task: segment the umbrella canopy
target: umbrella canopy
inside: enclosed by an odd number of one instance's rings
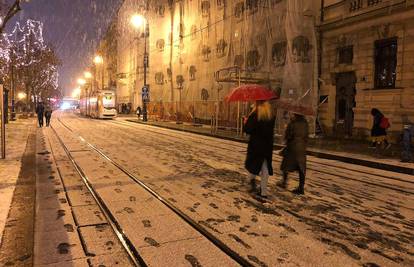
[[[253,84],[247,84],[234,88],[225,98],[225,100],[229,102],[241,101],[243,102],[263,100],[266,100],[275,99],[279,97],[272,91],[265,87],[261,85]]]

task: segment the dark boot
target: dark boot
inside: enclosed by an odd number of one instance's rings
[[[282,180],[277,183],[276,185],[281,188],[286,189],[287,187],[288,175],[285,171],[283,174],[283,176]]]
[[[294,194],[299,195],[304,195],[304,189],[299,187],[295,189],[291,192]]]
[[[299,195],[303,195],[304,193],[305,177],[305,175],[303,171],[301,169],[299,172],[299,187],[292,191],[292,193]]]

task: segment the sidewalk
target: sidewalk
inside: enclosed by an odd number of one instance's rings
[[[26,148],[28,137],[35,125],[33,120],[29,119],[27,120],[17,120],[6,125],[6,159],[0,159],[0,194],[1,198],[0,205],[0,245],[1,243],[5,224],[9,211],[16,183],[22,164],[22,158]]]
[[[414,174],[414,163],[403,163],[399,161],[400,149],[397,143],[387,151],[381,155],[377,153],[373,150],[368,148],[368,142],[347,139],[319,138],[314,138],[309,141],[308,155],[320,158],[334,160],[385,170],[408,174]],[[219,129],[216,133],[212,133],[210,125],[196,125],[189,123],[182,123],[178,124],[173,121],[152,121],[144,122],[138,119],[134,116],[124,116],[118,119],[131,122],[144,124],[181,131],[189,132],[198,134],[226,139],[241,142],[247,142],[247,136],[237,136],[236,132],[224,129]],[[275,149],[280,149],[283,145],[276,140]]]
[[[32,266],[33,235],[34,201],[35,191],[34,187],[35,177],[35,147],[36,127],[33,119],[28,119],[11,122],[6,126],[7,135],[6,150],[6,160],[0,160],[0,193],[1,197],[0,208],[0,265],[3,266]]]

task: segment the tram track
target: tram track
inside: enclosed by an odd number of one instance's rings
[[[391,190],[410,195],[414,195],[414,191],[402,189],[385,182],[382,184],[375,182],[353,178],[344,175],[338,174],[339,171],[344,170],[354,173],[356,176],[362,174],[372,176],[376,176],[392,181],[396,181],[410,185],[414,185],[414,181],[407,180],[390,176],[378,174],[367,171],[360,170],[356,170],[349,168],[332,164],[327,163],[325,159],[323,163],[312,160],[308,158],[308,169],[317,172],[334,176],[339,178],[358,182],[373,186],[379,187]],[[228,148],[221,146],[216,146],[202,142],[197,139],[210,140],[215,137],[208,139],[205,137],[200,135],[201,138],[194,139],[191,135],[187,135],[186,137],[191,139],[192,142],[204,145],[209,148],[224,150],[234,152],[235,149]],[[114,121],[108,121],[108,123],[116,124],[128,127],[132,129],[139,130],[136,126],[131,123],[126,122]],[[216,141],[226,146],[230,145],[238,149],[246,149],[240,145],[235,144],[225,140],[221,141],[218,137]],[[168,136],[174,138],[178,138],[176,135],[170,134],[152,129],[144,129],[146,131],[160,135],[164,136]],[[274,163],[280,164],[282,159],[277,153],[274,153]],[[327,170],[327,166],[334,169],[330,170]]]
[[[139,186],[149,192],[152,196],[163,204],[186,223],[217,247],[234,261],[242,266],[255,266],[246,259],[233,250],[212,234],[205,228],[179,209],[169,201],[163,197],[132,173],[111,158],[106,154],[77,133],[58,118],[59,123],[66,129],[76,136],[91,149],[134,181]],[[87,176],[71,154],[69,150],[57,133],[55,128],[51,127],[72,163],[101,209],[102,209],[110,224],[124,248],[136,266],[148,266],[140,255],[138,251],[130,240],[125,234],[121,226],[99,195],[94,189]]]

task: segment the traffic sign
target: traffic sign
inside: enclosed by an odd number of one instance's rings
[[[149,87],[147,86],[143,86],[142,89],[142,100],[148,102],[150,100],[149,93]]]

